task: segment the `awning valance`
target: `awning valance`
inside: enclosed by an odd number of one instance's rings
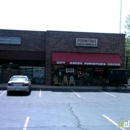
[[[74,53],[68,52],[70,53],[64,52],[52,52],[52,64],[61,64],[76,65],[84,65],[99,66],[121,66],[122,62],[122,61],[119,54],[114,54],[98,53]]]

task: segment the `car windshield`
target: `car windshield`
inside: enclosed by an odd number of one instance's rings
[[[27,81],[27,78],[25,77],[13,77],[9,80],[12,81]]]

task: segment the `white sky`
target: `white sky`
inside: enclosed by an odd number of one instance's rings
[[[70,31],[91,32],[96,32],[115,33],[119,33],[120,27],[120,0],[0,0],[0,29],[8,29],[29,30],[40,30],[44,31],[49,30]],[[122,0],[122,27],[121,32],[124,33],[124,25],[126,18],[127,15],[130,14],[130,0]]]

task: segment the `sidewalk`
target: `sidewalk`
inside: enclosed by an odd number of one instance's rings
[[[52,86],[40,85],[32,84],[32,90],[41,89],[81,89],[94,90],[100,90],[98,89],[102,90],[102,86]],[[6,85],[8,84],[3,84],[5,83],[1,84],[0,85],[0,90],[3,90],[1,89],[5,90],[6,89]],[[115,87],[113,86],[108,86],[107,89],[110,89],[115,90]],[[124,89],[123,86],[122,89]]]
[[[50,86],[42,85],[32,84],[32,89],[46,89],[48,88],[53,89],[101,89],[101,86]],[[2,83],[4,84],[0,84],[0,89],[6,89],[6,85],[8,84]]]

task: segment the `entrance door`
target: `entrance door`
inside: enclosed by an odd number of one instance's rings
[[[6,64],[2,65],[2,73],[3,73],[2,77],[2,81],[3,83],[7,83],[10,77],[14,75],[18,75],[19,73],[19,65],[15,64]]]

